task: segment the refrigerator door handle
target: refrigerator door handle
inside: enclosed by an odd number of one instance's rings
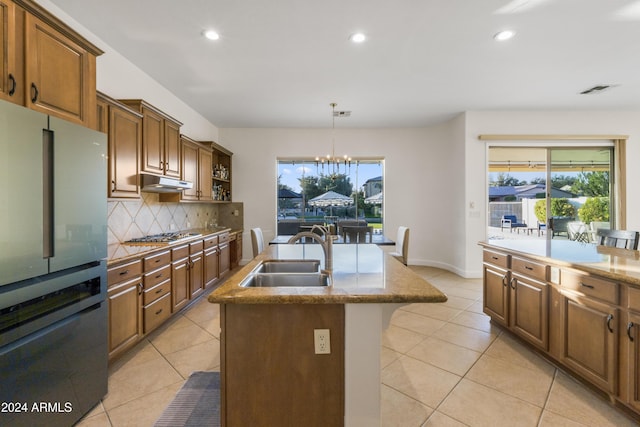
[[[43,258],[52,258],[54,255],[54,220],[53,216],[54,210],[54,134],[52,130],[43,129],[43,220]]]

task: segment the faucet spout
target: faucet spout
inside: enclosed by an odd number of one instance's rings
[[[333,262],[333,256],[332,252],[333,242],[330,235],[326,235],[324,240],[319,234],[313,232],[305,231],[306,232],[301,232],[290,238],[288,242],[290,244],[294,244],[304,238],[310,238],[314,240],[320,244],[323,250],[325,259],[325,268],[328,272],[332,272],[333,268],[332,264]]]

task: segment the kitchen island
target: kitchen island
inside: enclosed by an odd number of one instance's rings
[[[404,304],[419,302],[443,302],[447,300],[445,295],[411,270],[373,244],[334,245],[332,281],[330,286],[294,287],[244,287],[239,285],[265,260],[321,260],[321,268],[325,268],[323,248],[319,244],[272,245],[208,296],[210,302],[220,304],[221,322],[221,345],[222,417],[223,425],[317,425],[380,426],[380,350],[383,330],[387,327],[393,311]],[[314,330],[329,330],[329,354],[315,354]]]
[[[483,248],[483,311],[497,324],[524,341],[545,356],[607,397],[612,402],[639,417],[640,413],[640,251],[612,248],[574,241],[533,239],[529,240],[491,240],[479,243]]]

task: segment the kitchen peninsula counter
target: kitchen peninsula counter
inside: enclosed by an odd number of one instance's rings
[[[286,260],[320,260],[324,269],[325,258],[321,244],[271,245],[208,296],[209,302],[220,304],[221,418],[223,426],[245,425],[264,426],[276,425],[335,426],[380,426],[381,365],[380,358],[383,331],[388,327],[393,312],[402,305],[421,302],[434,303],[447,301],[446,295],[373,243],[333,245],[333,281],[331,286],[297,287],[241,287],[241,283],[262,262],[269,259]],[[326,342],[315,338],[318,332],[326,332]]]
[[[634,287],[640,288],[640,252],[630,250],[598,246],[591,244],[565,240],[553,240],[549,241],[536,239],[526,240],[492,240],[478,243],[488,249],[504,250],[544,262],[549,262],[560,267],[567,267],[604,277],[616,281],[622,281]]]
[[[374,244],[333,245],[333,285],[321,287],[241,287],[240,284],[251,271],[265,259],[313,259],[320,260],[324,269],[324,252],[319,244],[298,244],[296,245],[272,245],[251,261],[210,295],[209,302],[228,304],[317,304],[384,303],[445,302],[447,298],[442,292]]]

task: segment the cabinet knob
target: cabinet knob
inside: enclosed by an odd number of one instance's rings
[[[39,92],[37,87],[35,83],[32,83],[31,86],[31,92],[32,96],[31,99],[32,103],[36,103],[38,99],[39,95]]]
[[[8,77],[10,84],[11,82],[11,87],[8,92],[8,94],[9,96],[13,96],[15,93],[17,85],[14,75],[10,73]]]

